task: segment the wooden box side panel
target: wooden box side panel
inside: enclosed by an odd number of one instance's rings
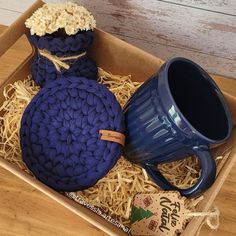
[[[95,40],[90,50],[90,54],[93,59],[97,62],[98,66],[102,67],[102,68],[115,74],[124,75],[132,75],[132,80],[137,81],[144,81],[159,70],[164,61],[148,53],[125,42],[99,29],[95,29]]]

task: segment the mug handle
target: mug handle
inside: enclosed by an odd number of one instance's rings
[[[185,189],[180,189],[168,182],[165,177],[161,174],[161,172],[157,170],[156,166],[148,164],[143,165],[143,168],[145,168],[148,174],[162,189],[167,190],[175,190],[179,191],[182,196],[191,197],[196,197],[198,196],[210,187],[214,182],[216,175],[216,164],[209,151],[198,147],[194,147],[193,150],[197,157],[199,158],[201,166],[201,175],[195,185],[189,188]]]

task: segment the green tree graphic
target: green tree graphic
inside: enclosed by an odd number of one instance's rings
[[[132,206],[131,219],[131,224],[136,223],[134,222],[139,221],[145,218],[147,219],[155,214],[148,210],[147,211],[140,207]]]

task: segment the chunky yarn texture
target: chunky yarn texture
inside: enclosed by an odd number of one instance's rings
[[[59,191],[71,191],[82,190],[91,187],[100,179],[105,176],[108,172],[115,164],[121,155],[122,147],[120,144],[101,140],[99,130],[110,130],[124,133],[124,123],[123,114],[120,106],[111,92],[103,85],[91,80],[81,77],[72,77],[65,79],[58,79],[53,82],[49,83],[43,88],[39,92],[32,100],[26,109],[21,120],[20,139],[23,159],[27,166],[37,178],[47,185]]]
[[[38,49],[45,50],[58,57],[66,57],[75,56],[87,51],[91,45],[93,41],[94,37],[94,32],[90,30],[91,31],[83,31],[71,36],[63,36],[47,35],[40,37],[36,35],[29,35],[29,39],[32,44],[36,47],[36,53],[33,59],[32,66],[32,76],[36,84],[42,87],[49,82],[54,81],[57,77],[65,78],[63,77],[74,76],[85,77],[93,80],[97,80],[98,69],[95,62],[85,55],[78,59],[72,59],[65,62],[70,65],[69,69],[62,69],[58,71],[55,66],[50,60],[43,56],[38,52]]]

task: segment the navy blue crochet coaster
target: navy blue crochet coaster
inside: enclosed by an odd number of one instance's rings
[[[59,191],[71,191],[82,190],[93,186],[96,182],[107,174],[110,169],[114,166],[121,154],[122,146],[115,142],[101,140],[100,130],[109,130],[124,134],[124,123],[123,114],[120,106],[113,95],[105,86],[100,84],[95,81],[80,77],[72,77],[65,79],[59,79],[47,84],[32,100],[26,109],[21,120],[20,139],[23,159],[27,166],[37,178],[47,185]]]

